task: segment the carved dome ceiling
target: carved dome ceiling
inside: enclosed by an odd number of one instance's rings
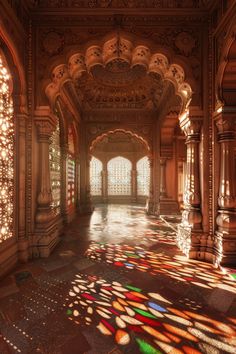
[[[127,68],[123,71],[110,72],[110,64],[108,68],[99,67],[93,70],[93,76],[87,74],[76,80],[75,86],[78,95],[82,104],[83,108],[87,109],[108,108],[147,108],[149,109],[156,108],[161,98],[164,87],[164,83],[160,75],[147,75],[144,71],[139,68]]]

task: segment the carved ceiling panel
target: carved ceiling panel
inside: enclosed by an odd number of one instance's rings
[[[163,92],[164,84],[159,74],[153,77],[142,74],[143,78],[138,78],[130,76],[131,82],[125,85],[124,84],[125,80],[122,81],[122,85],[120,85],[120,79],[118,82],[115,80],[106,82],[106,79],[100,81],[98,77],[93,78],[89,75],[86,82],[84,78],[82,80],[78,79],[76,83],[76,87],[79,97],[81,97],[82,104],[84,109],[116,108],[142,108],[152,109],[157,107]],[[104,71],[104,78],[106,74]]]
[[[195,8],[204,8],[208,6],[213,0],[35,0],[35,3],[41,8],[55,7],[64,8],[72,7],[73,8],[85,8],[89,9],[96,8],[160,8]]]

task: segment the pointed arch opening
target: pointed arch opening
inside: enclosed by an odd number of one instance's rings
[[[119,197],[126,196],[131,196],[131,176],[132,164],[130,160],[121,156],[116,156],[118,157],[113,158],[109,161],[107,165],[108,177],[108,197],[111,196],[115,196]]]

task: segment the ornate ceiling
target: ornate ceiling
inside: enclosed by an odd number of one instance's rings
[[[157,107],[163,92],[164,84],[159,74],[147,76],[143,71],[139,72],[130,68],[122,72],[115,71],[114,76],[112,71],[109,70],[111,66],[108,69],[101,67],[94,71],[92,76],[88,74],[76,81],[76,89],[82,103],[83,109],[116,108],[142,108],[152,109]]]
[[[33,2],[35,6],[42,8],[68,8],[68,7],[93,9],[94,8],[130,8],[154,8],[158,9],[167,8],[189,8],[187,9],[195,8],[193,9],[201,8],[205,9],[207,7],[214,1],[211,0],[34,0]]]

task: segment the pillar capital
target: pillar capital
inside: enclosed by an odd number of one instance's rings
[[[166,164],[168,157],[160,157],[160,165],[162,166],[166,165]]]
[[[57,122],[57,118],[51,111],[49,107],[40,106],[42,107],[38,107],[35,111],[35,118],[34,118],[37,129],[39,141],[48,141],[49,143],[49,138],[51,137],[56,128]]]
[[[223,107],[223,108],[216,112],[215,112],[214,116],[214,120],[218,131],[218,140],[220,143],[224,141],[231,141],[235,140],[236,134],[236,107]]]
[[[195,141],[198,142],[200,141],[200,133],[202,125],[203,117],[203,113],[200,109],[192,108],[190,107],[189,109],[179,116],[179,121],[180,127],[183,131],[187,138],[186,143]]]

